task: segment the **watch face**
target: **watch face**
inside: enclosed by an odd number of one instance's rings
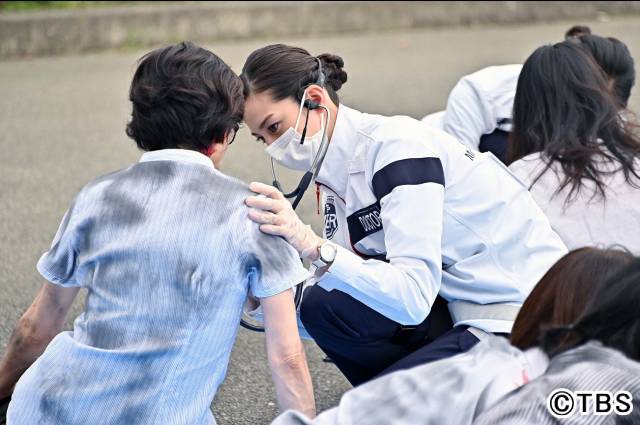
[[[336,254],[336,247],[329,243],[324,243],[320,248],[320,255],[323,261],[328,263],[334,261]]]

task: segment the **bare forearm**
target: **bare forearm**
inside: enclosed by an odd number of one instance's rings
[[[315,417],[315,404],[312,384],[303,345],[299,338],[295,308],[292,291],[285,291],[276,295],[261,299],[265,320],[265,339],[268,358],[276,390],[279,406],[282,411],[292,409],[300,411],[310,417]]]
[[[22,316],[12,334],[4,355],[0,361],[0,398],[10,395],[16,383],[21,376],[42,353],[49,343],[62,329],[67,312],[80,288],[62,288],[45,281],[32,304]]]
[[[299,353],[289,356],[285,358],[275,359],[270,358],[271,368],[279,405],[281,411],[292,409],[299,411],[311,418],[316,416],[315,402],[313,392],[313,388],[304,350],[301,346]]]
[[[0,398],[3,398],[11,394],[13,388],[20,377],[42,353],[47,345],[51,340],[53,336],[36,335],[33,330],[28,321],[23,318],[18,323],[11,336],[4,355],[0,361]]]

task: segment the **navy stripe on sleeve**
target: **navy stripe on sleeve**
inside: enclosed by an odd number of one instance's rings
[[[391,192],[396,187],[406,185],[417,185],[425,183],[436,183],[444,186],[445,182],[443,169],[440,158],[428,157],[426,158],[415,158],[405,159],[393,162],[387,165],[375,173],[372,180],[373,191],[378,201]]]

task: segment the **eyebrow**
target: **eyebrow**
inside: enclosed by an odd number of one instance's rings
[[[258,129],[261,129],[265,127],[267,121],[273,116],[273,113],[269,113],[264,119],[260,125]],[[255,133],[252,133],[252,135],[258,137],[256,136],[260,136]]]

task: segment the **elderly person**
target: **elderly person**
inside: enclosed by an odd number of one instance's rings
[[[243,306],[249,292],[261,300],[265,321],[267,352],[281,409],[294,408],[316,415],[311,381],[299,336],[291,288],[308,276],[294,250],[283,239],[265,235],[249,219],[244,199],[251,193],[246,185],[216,170],[237,129],[244,109],[240,79],[215,54],[187,42],[152,51],[141,60],[132,82],[130,96],[134,111],[126,132],[145,152],[138,163],[92,181],[80,191],[66,214],[50,248],[38,262],[38,270],[47,281],[17,325],[0,365],[0,399],[13,393],[7,416],[9,425],[56,424],[215,424],[210,405],[225,374]],[[85,310],[75,321],[73,332],[61,332],[67,311],[81,288],[88,289]]]

